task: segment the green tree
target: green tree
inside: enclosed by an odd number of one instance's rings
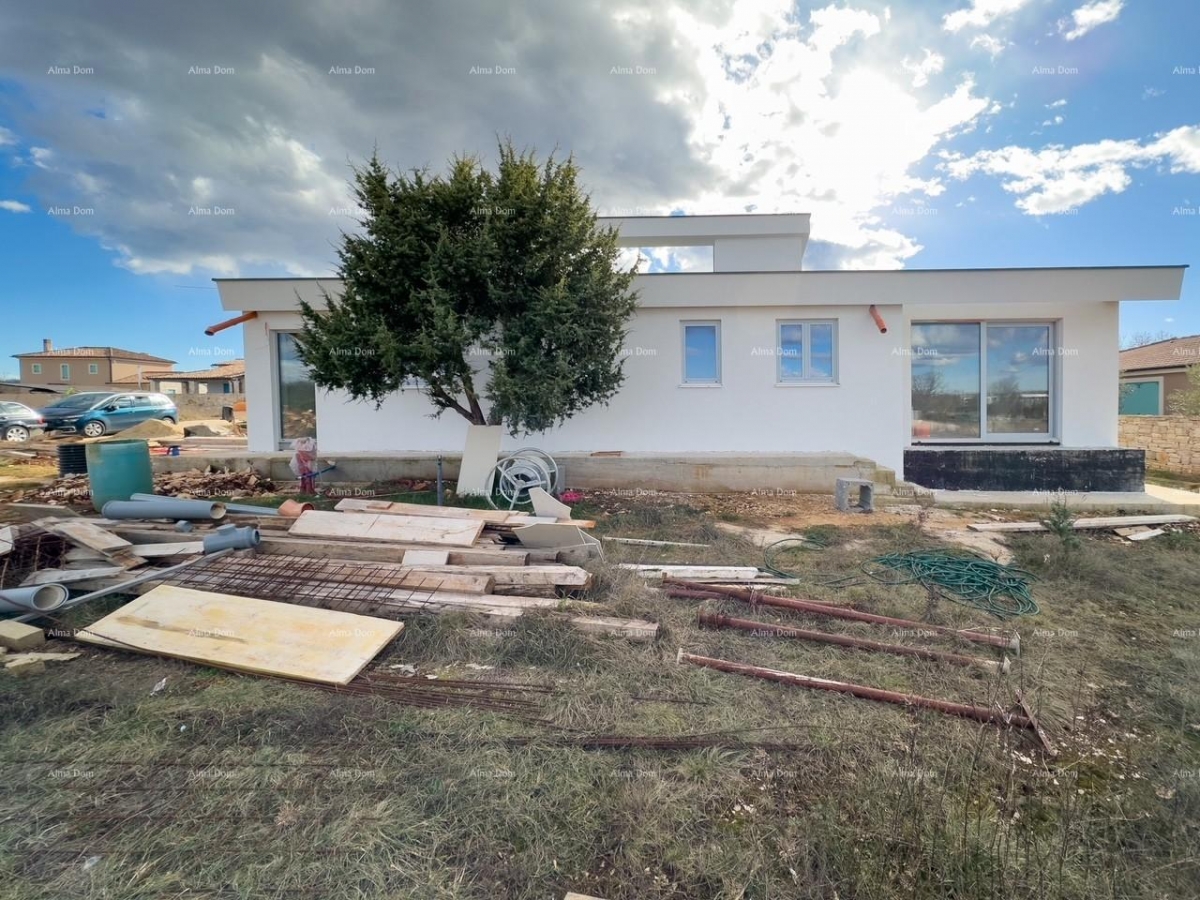
[[[325,311],[301,302],[303,329],[298,338],[299,353],[318,385],[378,403],[414,380],[436,408],[435,417],[450,409],[474,424],[506,425],[512,434],[542,431],[594,404],[608,402],[623,382],[621,351],[636,301],[633,268],[618,270],[617,232],[599,226],[572,159],[539,163],[532,152],[517,152],[508,141],[501,143],[495,174],[473,157],[454,158],[443,177],[420,170],[395,175],[374,156],[354,173],[353,187],[363,213],[361,233],[343,235],[339,255],[344,291],[340,299],[325,295]]]
[[[1176,415],[1193,416],[1200,416],[1200,363],[1188,367],[1186,372],[1188,385],[1185,389],[1174,392],[1168,404],[1169,412]]]

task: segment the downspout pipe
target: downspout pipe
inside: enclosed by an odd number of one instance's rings
[[[35,613],[51,612],[60,608],[68,600],[69,590],[61,584],[47,584],[38,586],[20,587],[0,591],[0,612]]]
[[[220,520],[226,516],[226,507],[221,503],[205,500],[184,500],[172,499],[157,501],[132,500],[128,501],[113,500],[104,504],[101,513],[103,517],[110,519],[169,519],[173,520],[190,519]]]
[[[213,336],[218,333],[229,328],[257,318],[258,315],[257,311],[250,311],[238,316],[218,323],[205,329],[205,335],[209,336]]]
[[[878,311],[876,306],[873,304],[869,306],[869,313],[873,319],[881,334],[885,334],[889,331],[885,321]]]

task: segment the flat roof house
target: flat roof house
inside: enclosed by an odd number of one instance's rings
[[[801,264],[809,234],[809,215],[791,214],[601,219],[617,228],[626,247],[711,247],[713,271],[639,274],[635,284],[640,300],[626,343],[626,384],[607,406],[588,409],[552,432],[506,439],[506,447],[534,446],[569,459],[567,471],[585,472],[584,458],[617,452],[630,466],[610,476],[613,487],[656,487],[639,459],[671,459],[691,473],[683,482],[701,490],[715,467],[755,467],[760,488],[831,487],[834,469],[898,476],[930,488],[1141,490],[1144,471],[1140,451],[1117,450],[1120,301],[1179,299],[1185,266],[867,271],[804,271]],[[257,314],[244,325],[249,443],[251,451],[277,451],[294,438],[315,433],[323,455],[462,453],[468,424],[458,416],[429,417],[432,408],[415,388],[390,397],[379,408],[314,388],[295,352],[299,296],[320,309],[323,290],[336,297],[342,285],[332,279],[216,279],[224,309]],[[821,484],[796,476],[822,461],[834,460]]]

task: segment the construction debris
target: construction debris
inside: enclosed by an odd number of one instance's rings
[[[1183,524],[1198,521],[1195,517],[1176,514],[1144,515],[1075,519],[1070,525],[1076,530],[1105,529],[1141,525]],[[1039,532],[1048,530],[1041,522],[992,522],[990,523],[975,523],[968,526],[972,531],[989,532]]]
[[[237,498],[277,493],[277,487],[272,481],[250,470],[236,471],[203,471],[196,469],[183,472],[155,474],[153,492],[177,499],[196,499],[212,497]],[[54,482],[35,489],[15,492],[8,497],[13,502],[45,503],[60,506],[72,504],[89,505],[91,500],[89,477],[85,474],[59,476]]]
[[[0,647],[15,651],[22,651],[45,645],[45,634],[41,629],[19,622],[11,620],[0,620]]]

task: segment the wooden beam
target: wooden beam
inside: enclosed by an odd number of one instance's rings
[[[602,536],[601,540],[616,543],[629,545],[659,547],[677,547],[704,548],[710,546],[706,544],[672,541],[663,541],[606,536]]]
[[[578,567],[561,565],[531,565],[522,567],[469,565],[465,566],[448,565],[444,566],[413,566],[414,570],[425,571],[432,574],[445,572],[456,573],[486,572],[492,576],[496,586],[559,586],[585,588],[592,584],[593,576],[586,570]]]
[[[76,545],[96,551],[123,568],[132,568],[145,563],[145,559],[136,555],[130,542],[87,520],[80,518],[62,518],[60,519],[43,519],[35,523],[47,531],[60,536]]]
[[[1196,521],[1196,517],[1174,514],[1156,515],[1124,516],[1075,519],[1071,524],[1076,530],[1105,529],[1138,525],[1184,524]],[[970,530],[980,532],[1039,532],[1048,530],[1039,522],[1015,522],[1011,523],[975,523],[968,526]]]
[[[141,545],[135,545],[133,549],[140,557],[151,558],[184,555],[199,554],[204,552],[204,545],[202,541],[188,541],[190,542],[156,543]]]
[[[761,574],[756,567],[632,564],[631,564],[618,564],[619,568],[629,570],[650,579],[660,579],[664,576],[692,581],[752,581]]]
[[[401,515],[307,511],[294,521],[289,530],[290,535],[350,541],[367,540],[465,547],[471,547],[479,537],[485,524],[482,520],[465,518],[439,519]]]
[[[114,566],[107,566],[84,569],[43,569],[32,574],[22,582],[22,586],[28,586],[48,584],[60,584],[86,581],[96,578],[114,577],[126,572],[125,568]]]
[[[299,555],[304,557],[401,563],[409,550],[429,551],[439,549],[427,546],[365,541],[326,541],[288,536],[263,535],[256,552],[267,554]],[[444,548],[450,565],[524,566],[528,559],[526,552],[478,548]]]

